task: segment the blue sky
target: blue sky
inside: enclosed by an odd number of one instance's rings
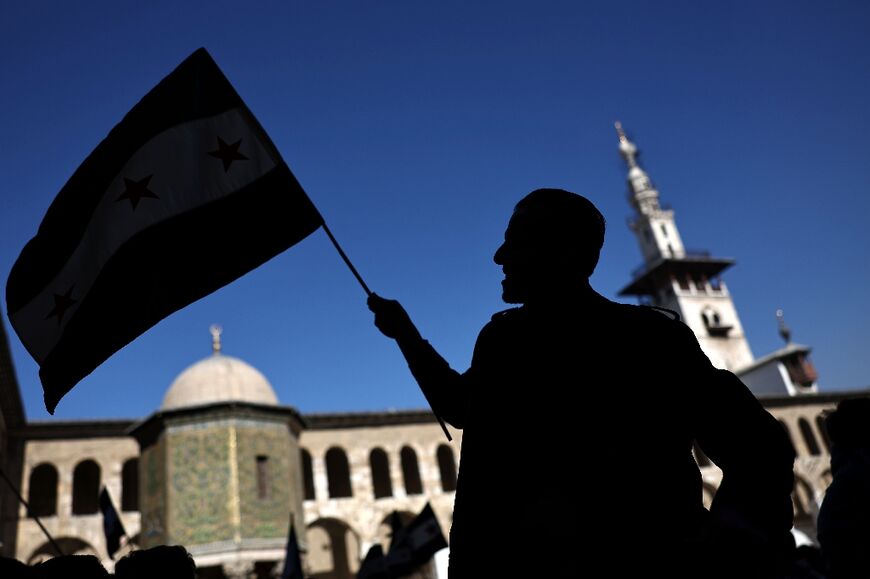
[[[466,368],[478,329],[500,308],[500,270],[491,261],[515,201],[542,185],[566,188],[591,197],[609,221],[606,245],[592,285],[612,299],[642,258],[626,223],[630,211],[613,122],[619,118],[642,151],[641,161],[676,216],[685,245],[738,260],[725,276],[756,357],[780,347],[774,311],[782,307],[797,342],[811,345],[823,391],[870,387],[870,309],[868,145],[870,88],[870,8],[864,2],[623,2],[584,6],[577,2],[401,2],[32,2],[8,4],[0,21],[1,125],[0,275],[4,279],[56,193],[90,151],[140,98],[198,46],[207,48],[270,135],[373,290],[402,300],[422,331],[457,369]],[[363,293],[320,231],[257,270],[162,322],[101,366],[60,402],[57,417],[139,417],[154,411],[177,373],[210,353],[209,323],[223,324],[225,352],[250,362],[269,378],[282,402],[306,412],[410,408],[424,405],[396,347],[373,328]],[[36,366],[13,334],[9,338],[29,418],[46,418]]]

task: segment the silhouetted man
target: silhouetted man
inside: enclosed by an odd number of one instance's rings
[[[419,333],[399,303],[372,295],[369,301],[378,329],[396,340],[435,412],[464,433],[451,536],[450,579],[473,577],[578,577],[593,571],[600,577],[723,575],[739,572],[741,577],[770,577],[777,562],[793,545],[790,534],[793,450],[782,429],[732,373],[713,369],[688,327],[656,309],[612,303],[591,289],[588,280],[597,263],[604,236],[604,218],[589,200],[565,190],[539,189],[518,202],[494,259],[504,270],[503,300],[522,306],[497,313],[479,334],[470,368],[461,374],[453,370]],[[710,513],[703,508],[701,474],[691,451],[695,440],[725,474]]]

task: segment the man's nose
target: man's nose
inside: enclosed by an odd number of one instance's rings
[[[505,245],[503,242],[497,249],[493,257],[494,262],[498,265],[504,265],[504,259],[506,251],[505,249]]]

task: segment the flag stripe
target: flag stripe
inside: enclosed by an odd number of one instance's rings
[[[250,131],[248,121],[241,109],[233,109],[216,116],[186,123],[163,132],[141,147],[120,170],[109,185],[74,250],[52,280],[26,303],[9,303],[9,317],[33,357],[41,363],[59,339],[70,316],[46,318],[46,314],[51,311],[55,294],[62,295],[73,286],[76,300],[86,295],[108,259],[131,237],[165,219],[240,190],[276,166],[267,146]],[[247,159],[236,161],[225,171],[223,161],[208,154],[218,148],[218,137],[231,143],[241,139],[240,150]],[[121,198],[127,187],[126,179],[139,180],[149,178],[147,188],[158,198],[142,198],[134,207],[130,200]]]
[[[40,375],[45,391],[46,407],[52,412],[61,397],[109,356],[168,315],[221,287],[309,235],[322,224],[322,219],[286,165],[282,163],[263,177],[234,193],[149,227],[130,239],[106,262],[87,295],[83,297],[64,328],[63,337],[41,364]],[[90,343],[88,348],[80,347],[83,342]]]
[[[42,289],[57,273],[77,246],[96,208],[113,179],[136,151],[157,135],[177,125],[201,118],[211,117],[230,109],[244,107],[244,103],[206,51],[200,47],[140,101],[92,152],[63,187],[49,208],[36,236],[25,247],[10,275],[7,287],[7,302],[16,308]],[[245,112],[271,148],[265,133],[250,113]]]

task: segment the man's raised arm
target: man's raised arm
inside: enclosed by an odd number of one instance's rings
[[[386,336],[395,340],[407,362],[411,372],[430,404],[435,413],[457,428],[464,428],[467,404],[467,393],[463,388],[463,383],[467,381],[467,377],[452,369],[436,350],[421,335],[402,306],[398,301],[381,298],[375,294],[371,294],[367,302],[370,310],[375,314],[375,326]]]

